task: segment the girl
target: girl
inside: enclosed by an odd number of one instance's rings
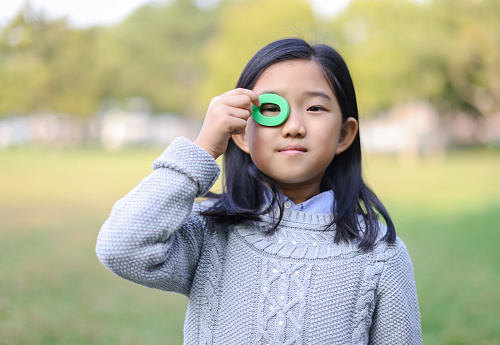
[[[272,43],[257,52],[244,69],[235,89],[213,99],[208,109],[204,123],[195,143],[183,138],[177,138],[153,164],[154,171],[126,196],[117,202],[99,234],[96,251],[103,264],[122,277],[149,287],[181,293],[189,299],[184,331],[184,344],[421,344],[419,313],[412,264],[402,241],[396,237],[393,224],[385,208],[363,181],[356,97],[349,72],[341,56],[331,47],[324,45],[311,46],[299,39],[284,39]],[[261,126],[252,116],[254,106],[265,116],[272,116],[284,110],[275,105],[261,104],[259,95],[274,94],[283,97],[289,106],[289,117],[279,126]],[[207,201],[195,204],[194,199],[207,194],[220,173],[215,158],[225,153],[225,183],[223,193],[218,196],[210,194]],[[379,214],[386,225],[378,222]]]

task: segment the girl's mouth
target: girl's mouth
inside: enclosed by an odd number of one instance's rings
[[[308,151],[307,150],[305,147],[298,145],[287,145],[279,150],[278,152],[289,155],[295,155],[304,154]]]

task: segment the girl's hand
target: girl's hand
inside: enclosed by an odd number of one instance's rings
[[[240,88],[229,91],[212,99],[210,104],[201,130],[195,142],[199,146],[216,158],[223,154],[227,150],[228,141],[233,134],[238,134],[244,131],[248,119],[251,115],[253,110],[252,105],[260,106],[259,97],[254,91]]]

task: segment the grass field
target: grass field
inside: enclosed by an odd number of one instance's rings
[[[113,204],[151,171],[150,163],[161,151],[135,150],[112,154],[97,150],[65,150],[59,151],[22,149],[0,152],[0,344],[181,344],[183,319],[187,301],[183,296],[148,289],[125,281],[106,270],[95,257],[94,248],[98,230],[108,215]],[[443,159],[428,159],[401,162],[392,157],[371,157],[364,162],[366,179],[387,206],[396,224],[398,234],[406,243],[414,264],[420,305],[424,344],[500,344],[500,152],[469,151],[450,154]]]

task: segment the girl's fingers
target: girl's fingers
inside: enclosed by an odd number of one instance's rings
[[[234,95],[236,96],[231,96],[224,99],[224,104],[229,107],[236,109],[238,109],[245,110],[248,114],[247,118],[252,112],[253,111],[252,104],[249,97],[246,95]]]
[[[252,90],[240,88],[239,88],[226,92],[225,94],[221,95],[222,97],[229,96],[243,95],[247,96],[250,100],[250,103],[254,104],[256,106],[260,106],[260,102],[258,94]]]
[[[251,115],[252,114],[251,110],[232,107],[228,107],[227,114],[230,116],[242,119],[246,121]]]
[[[217,97],[213,98],[208,108],[205,120],[195,143],[216,158],[225,152],[231,135],[242,133],[246,127],[248,118],[251,116],[253,109],[252,104],[257,106],[261,104],[258,96],[254,91],[240,88],[229,91]]]
[[[256,106],[260,106],[260,100],[258,94],[252,90],[244,89],[240,89],[243,90],[246,95],[250,97],[251,103],[255,105]]]
[[[243,119],[235,117],[229,125],[228,123],[228,134],[232,135],[235,134],[239,134],[243,132],[246,127],[246,123],[247,123],[245,119]]]

